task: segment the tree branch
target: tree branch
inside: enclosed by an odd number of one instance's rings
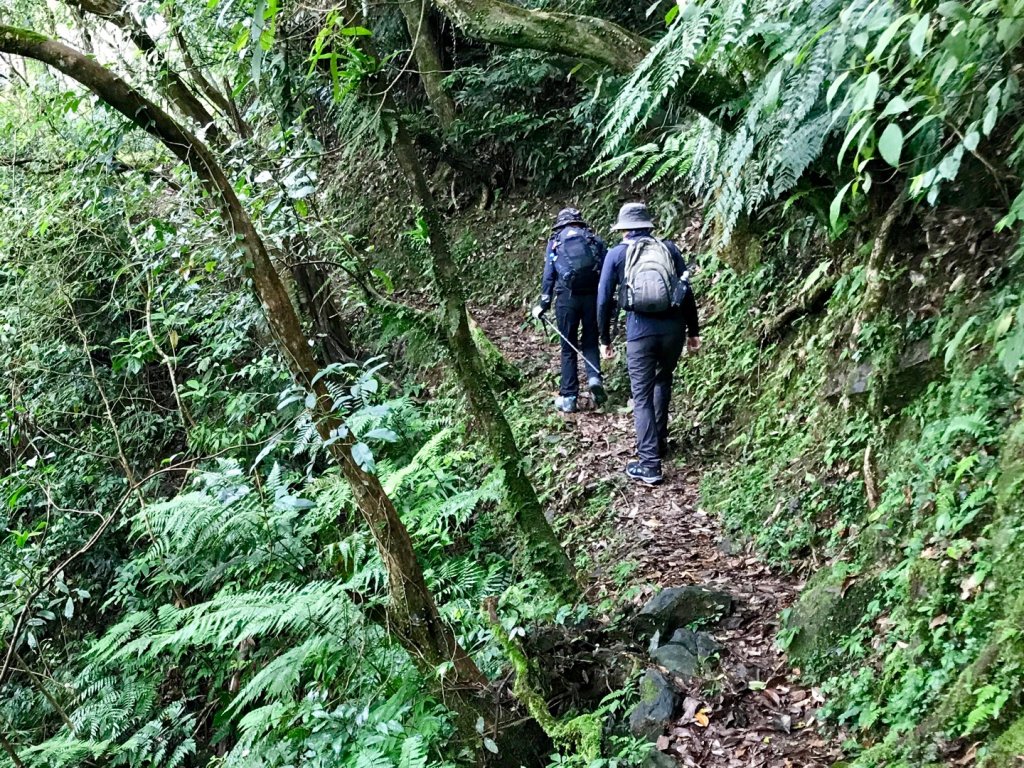
[[[533,49],[589,59],[603,64],[620,73],[628,73],[639,64],[650,49],[650,42],[618,25],[603,19],[588,16],[526,9],[500,0],[434,0],[434,4],[468,35],[487,42],[505,46]]]
[[[590,16],[528,9],[500,0],[433,0],[434,4],[467,35],[496,45],[545,51],[594,61],[622,74],[629,74],[642,62],[652,45],[650,41],[610,21]],[[700,66],[691,66],[681,77],[676,87],[677,92],[685,95],[687,106],[727,130],[732,130],[733,123],[721,114],[722,107],[742,95],[742,89],[734,83],[711,70]]]

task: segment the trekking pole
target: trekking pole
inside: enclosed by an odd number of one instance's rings
[[[594,372],[600,377],[601,373],[598,367],[594,366],[586,357],[582,351],[571,342],[560,332],[556,326],[550,323],[543,314],[539,315],[539,319],[559,336],[571,349],[575,351]]]

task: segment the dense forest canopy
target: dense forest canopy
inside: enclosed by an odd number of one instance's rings
[[[1021,514],[1024,301],[1019,224],[1024,215],[1024,101],[1020,88],[1024,0],[650,0],[406,0],[327,3],[284,0],[5,0],[0,22],[0,767],[176,766],[681,765],[1017,766],[1024,760],[1024,519]],[[676,450],[663,489],[628,486],[617,466],[633,449],[625,363],[608,362],[609,405],[567,418],[550,410],[555,334],[529,320],[556,211],[572,205],[607,239],[620,204],[639,199],[685,255],[702,318],[704,349],[680,363],[670,431]],[[691,601],[668,625],[654,607],[670,595]],[[668,658],[689,641],[693,665],[682,673]]]

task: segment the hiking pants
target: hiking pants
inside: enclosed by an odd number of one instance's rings
[[[685,335],[681,327],[677,333],[653,335],[627,342],[627,363],[634,405],[634,416],[638,458],[643,466],[659,470],[661,466],[660,447],[667,444],[668,409],[670,401],[674,373],[685,343]]]
[[[588,364],[584,364],[586,379],[600,375],[600,363],[596,309],[596,294],[584,295],[574,295],[566,292],[558,294],[556,301],[556,319],[559,332],[575,346],[581,349]],[[560,392],[561,396],[577,396],[579,391],[578,376],[578,354],[562,339],[561,344],[561,371]]]

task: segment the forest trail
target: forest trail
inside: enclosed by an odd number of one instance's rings
[[[559,474],[571,490],[605,481],[614,487],[610,527],[583,538],[594,566],[590,589],[617,591],[610,568],[629,561],[637,566],[627,581],[645,588],[633,599],[639,609],[660,588],[695,584],[730,593],[737,609],[711,631],[722,648],[722,665],[701,684],[696,680],[679,686],[684,710],[657,741],[657,747],[681,765],[708,768],[827,768],[841,757],[841,733],[820,729],[815,713],[824,700],[820,690],[803,686],[774,644],[781,611],[793,602],[802,584],[767,566],[750,547],[738,547],[727,537],[716,518],[701,508],[697,499],[701,466],[688,464],[683,447],[665,464],[665,483],[654,488],[627,480],[622,470],[633,454],[634,433],[631,413],[614,396],[616,375],[624,379],[622,349],[610,370],[605,370],[613,397],[609,412],[596,411],[588,395],[581,394],[581,412],[564,416],[571,429],[558,433],[553,452],[562,460]],[[540,394],[531,401],[550,409],[556,391],[548,386],[558,366],[559,346],[521,312],[502,308],[473,308],[474,319],[524,376],[523,388]],[[708,717],[703,727],[694,716],[694,708]],[[676,418],[682,410],[676,402],[671,413]]]

